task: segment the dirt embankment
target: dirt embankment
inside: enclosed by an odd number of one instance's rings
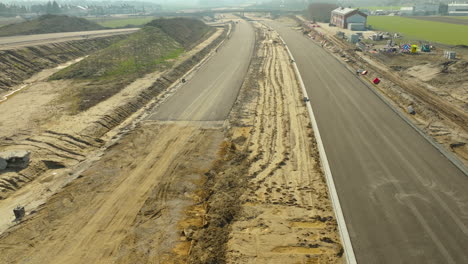
[[[41,208],[20,224],[10,229],[0,237],[0,263],[16,263],[25,261],[30,263],[173,263],[171,249],[187,253],[187,244],[178,245],[180,235],[178,220],[184,215],[184,211],[196,198],[196,189],[217,153],[219,144],[224,138],[222,128],[203,128],[181,124],[168,124],[151,122],[144,122],[110,149],[101,159],[86,170],[74,181],[53,197]],[[187,222],[187,226],[198,222]]]
[[[104,29],[104,27],[97,24],[86,19],[71,16],[61,15],[55,15],[47,14],[34,19],[18,23],[11,24],[1,27],[0,28],[0,37],[9,36],[39,34],[49,33],[66,32],[86,31]]]
[[[0,116],[0,122],[8,126],[0,130],[0,150],[19,149],[24,149],[32,151],[31,157],[32,161],[28,169],[20,170],[3,171],[0,175],[0,200],[8,197],[20,189],[26,184],[41,176],[52,173],[55,179],[88,158],[89,153],[101,147],[104,142],[101,138],[112,129],[120,124],[152,100],[160,101],[164,99],[158,96],[192,68],[225,38],[226,32],[221,30],[217,32],[194,49],[181,55],[179,59],[174,62],[174,68],[161,72],[154,72],[134,81],[119,93],[88,110],[75,115],[68,115],[66,109],[69,102],[60,100],[63,96],[63,87],[73,88],[74,84],[69,81],[38,82],[0,105],[0,109],[4,108],[5,114]],[[12,117],[16,114],[20,114],[19,117]]]
[[[320,34],[313,30],[308,29],[310,37],[314,38],[316,42],[321,44],[347,66],[351,70],[364,69],[368,71],[367,75],[361,77],[367,84],[386,96],[396,108],[398,108],[415,124],[428,135],[458,157],[464,164],[468,166],[468,98],[466,92],[468,88],[467,61],[462,52],[457,60],[448,60],[443,57],[443,49],[438,47],[429,53],[410,54],[372,53],[356,51],[356,47],[333,36]],[[415,115],[409,114],[407,109],[411,105],[415,111]],[[382,81],[377,85],[371,82],[374,78],[378,78]]]
[[[202,40],[204,35],[209,34],[212,28],[206,26],[206,24],[200,20],[187,18],[175,18],[173,19],[157,19],[150,22],[145,26],[153,26],[159,28],[168,35],[184,46],[186,49],[190,49],[197,45]]]
[[[205,211],[203,218],[203,226],[191,226],[185,239],[191,240],[189,263],[341,263],[342,248],[333,211],[327,193],[327,189],[320,166],[313,133],[299,87],[288,56],[277,34],[258,25],[258,42],[256,53],[247,77],[230,117],[230,130],[218,161],[207,174],[207,179],[203,189],[204,203],[192,208],[196,212]]]
[[[320,167],[313,134],[295,75],[278,35],[258,25],[256,55],[228,121],[222,128],[219,122],[176,122],[144,121],[113,145],[95,162],[36,211],[28,214],[24,220],[0,236],[0,263],[26,262],[31,263],[293,263],[340,263],[342,250],[324,179]],[[27,185],[23,191],[29,193],[42,190],[41,186]],[[51,176],[44,179],[44,183],[56,180]],[[72,142],[77,140],[58,134]]]
[[[220,35],[216,35],[214,39],[210,40],[208,44],[195,52],[188,57],[185,57],[183,61],[176,63],[173,68],[165,72],[161,75],[148,87],[120,106],[107,112],[99,119],[95,121],[83,130],[83,134],[94,137],[100,137],[119,124],[129,116],[147,103],[176,82],[186,73],[191,69],[212,51],[214,47],[218,46],[226,37],[228,30],[227,26]]]
[[[137,79],[149,73],[157,71],[163,71],[171,68],[178,57],[213,34],[215,30],[198,20],[194,19],[158,19],[154,20],[137,32],[130,35],[125,39],[95,53],[83,60],[54,74],[50,79],[55,80],[68,79],[80,84],[70,90],[69,95],[76,105],[71,105],[72,111],[79,112],[87,109],[112,96]]]
[[[42,70],[55,67],[61,64],[86,55],[106,47],[126,37],[123,34],[117,36],[107,37],[85,40],[73,41],[57,43],[24,48],[12,50],[4,50],[0,51],[0,94],[9,90],[14,86],[20,84],[27,79]]]

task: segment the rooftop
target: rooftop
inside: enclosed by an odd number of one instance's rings
[[[334,13],[345,15],[350,13],[356,10],[357,9],[350,8],[346,8],[340,7],[336,9],[331,12]]]

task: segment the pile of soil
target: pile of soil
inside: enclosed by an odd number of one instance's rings
[[[153,26],[158,28],[181,44],[187,49],[193,47],[199,43],[200,39],[202,39],[204,35],[208,34],[208,33],[213,30],[200,20],[193,19],[187,18],[175,18],[171,19],[158,19],[154,20],[147,24],[147,26]]]
[[[109,46],[110,45],[125,38],[124,34],[115,36],[91,39],[87,40],[82,40],[54,43],[12,50],[8,50],[0,51],[0,93],[6,91],[10,90],[12,86],[20,84],[30,77],[44,69],[52,68],[61,64],[86,55]]]
[[[36,19],[15,24],[11,24],[4,26],[0,28],[0,37],[9,36],[21,35],[42,34],[47,33],[70,32],[81,31],[98,30],[106,28],[98,24],[82,18],[65,16],[66,15],[44,15]]]
[[[159,19],[151,22],[139,31],[130,35],[125,39],[95,53],[80,62],[62,70],[51,76],[50,80],[71,79],[87,82],[80,88],[71,93],[75,100],[76,104],[72,106],[72,111],[79,112],[83,111],[114,95],[135,80],[151,72],[167,70],[172,67],[175,59],[185,51],[207,38],[214,32],[214,28],[208,26],[199,20],[191,19]]]

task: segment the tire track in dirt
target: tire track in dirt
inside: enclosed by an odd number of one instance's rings
[[[177,223],[186,207],[192,203],[192,193],[197,182],[209,166],[216,154],[217,148],[224,137],[221,128],[203,128],[196,125],[164,124],[157,122],[145,122],[115,146],[98,162],[82,174],[82,176],[50,200],[38,213],[0,237],[1,263],[14,263],[24,261],[31,263],[157,263],[171,259],[171,251],[178,239]]]
[[[241,213],[232,226],[232,231],[227,247],[227,263],[341,263],[342,250],[333,213],[319,162],[313,134],[302,99],[299,87],[288,57],[275,32],[262,28],[266,38],[261,45],[258,56],[264,58],[260,71],[261,78],[258,82],[260,92],[256,104],[251,104],[257,113],[250,129],[247,142],[250,161],[248,189],[241,198],[242,208]],[[246,134],[245,127],[235,129],[244,131],[233,134]]]

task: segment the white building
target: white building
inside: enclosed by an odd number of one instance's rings
[[[425,3],[421,4],[416,4],[414,7],[414,15],[435,15],[439,13],[439,4],[431,3]]]
[[[414,12],[414,7],[401,7],[399,13],[402,16],[412,16]]]
[[[468,4],[448,4],[448,14],[451,16],[468,16]]]

